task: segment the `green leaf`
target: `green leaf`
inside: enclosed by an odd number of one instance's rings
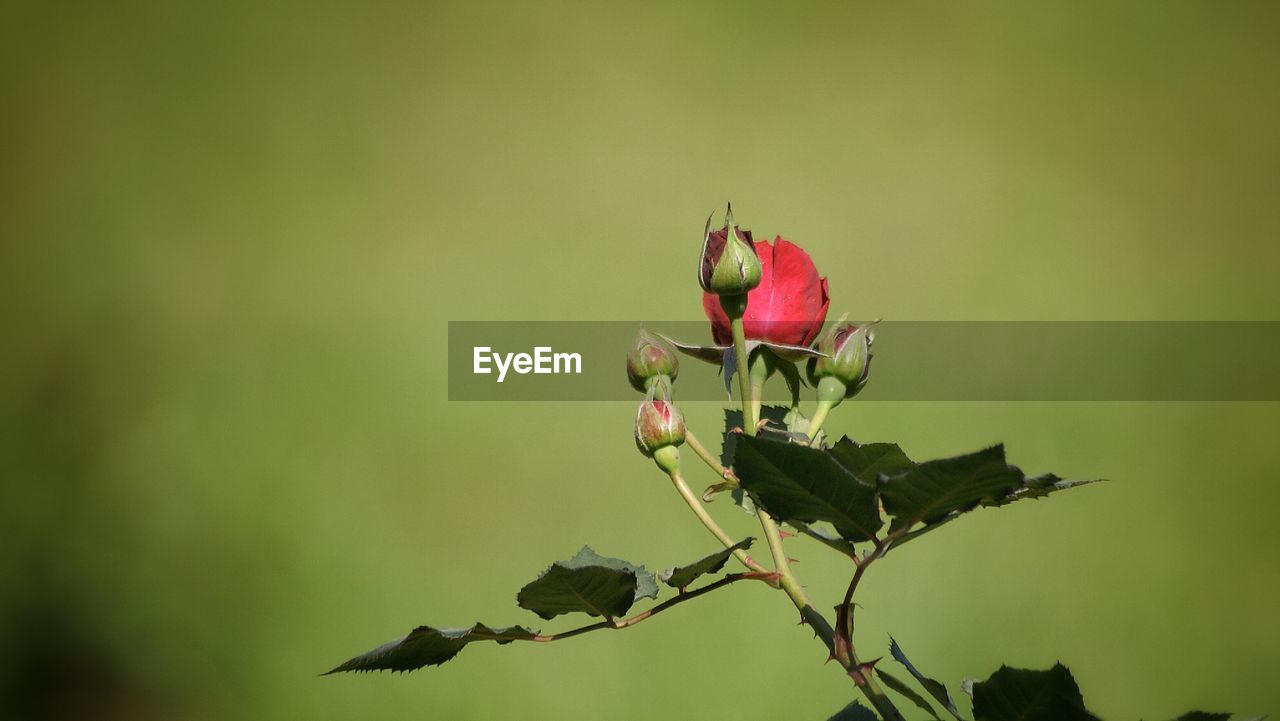
[[[889,688],[900,694],[910,700],[918,707],[923,710],[935,719],[941,720],[930,704],[919,694],[912,689],[904,682],[881,669],[877,668],[876,672]]]
[[[1198,711],[1191,711],[1180,716],[1173,721],[1226,721],[1231,718],[1232,714],[1228,713],[1217,713]]]
[[[722,438],[721,463],[726,468],[733,467],[738,438],[743,434],[733,431],[744,427],[742,410],[726,409],[724,431]],[[789,411],[785,406],[762,406],[761,415],[768,423],[767,427],[772,427],[785,431],[785,417]],[[737,488],[731,492],[732,500],[748,514],[754,516],[756,512],[755,504],[743,489]]]
[[[871,710],[863,706],[857,701],[853,701],[834,715],[829,718],[828,721],[880,721],[879,717]]]
[[[973,685],[973,704],[975,721],[1099,721],[1085,707],[1081,693],[1069,670],[1061,664],[1056,664],[1052,669],[1045,671],[1017,669],[1003,666],[987,680]]]
[[[742,487],[773,516],[782,520],[795,520],[805,523],[828,521],[842,537],[851,541],[869,540],[882,525],[878,507],[876,485],[860,480],[828,451],[768,438],[743,436],[738,439],[734,468]]]
[[[949,713],[959,719],[959,713],[949,693],[943,684],[921,673],[910,661],[905,655],[898,643],[891,636],[890,641],[890,652],[893,658],[903,665],[906,669],[930,695],[946,708]]]
[[[1051,474],[1028,479],[1020,469],[1007,463],[1002,444],[975,453],[921,463],[895,475],[881,476],[880,489],[886,512],[893,516],[891,532],[905,532],[920,522],[926,526],[905,536],[898,545],[979,506],[998,507],[1026,498],[1039,498],[1056,491],[1090,483],[1095,481],[1067,481]]]
[[[644,568],[619,559],[601,556],[585,545],[572,559],[554,563],[536,579],[522,587],[517,596],[517,604],[549,620],[560,614],[579,612],[610,618],[622,617],[640,597],[656,598],[658,590],[655,577]]]
[[[534,638],[535,634],[527,628],[520,626],[493,628],[478,623],[469,628],[455,629],[442,629],[426,626],[416,628],[405,636],[382,645],[364,654],[355,657],[329,671],[325,675],[341,672],[359,672],[385,670],[408,672],[425,666],[440,665],[452,659],[469,643],[486,640],[504,644],[517,640]]]
[[[866,483],[874,484],[880,476],[891,476],[900,474],[914,467],[915,463],[911,461],[897,444],[889,443],[879,443],[859,444],[844,436],[830,450],[831,454],[848,470]]]
[[[659,579],[669,586],[683,590],[699,577],[705,574],[718,572],[726,563],[735,550],[750,548],[755,539],[749,537],[732,546],[710,554],[690,564],[666,570],[659,574]]]

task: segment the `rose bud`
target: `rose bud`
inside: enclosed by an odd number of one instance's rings
[[[654,385],[665,381],[665,385],[669,387],[678,375],[679,363],[676,355],[645,330],[641,329],[638,334],[636,343],[628,354],[626,363],[628,378],[633,388],[642,393],[650,391]]]
[[[717,296],[741,296],[760,284],[762,275],[761,264],[749,230],[745,231],[734,225],[731,208],[726,211],[725,225],[721,230],[711,231],[709,218],[699,265],[699,282],[705,292]]]
[[[641,403],[635,419],[635,442],[640,451],[647,457],[653,457],[660,467],[670,473],[678,468],[679,456],[677,447],[684,443],[686,432],[682,414],[671,402],[660,399],[651,399]]]
[[[870,351],[874,338],[872,325],[859,326],[851,323],[845,323],[835,327],[818,342],[817,350],[830,357],[810,358],[806,371],[811,384],[817,386],[819,400],[836,404],[857,394],[865,385],[868,379],[872,355]]]
[[[820,276],[811,258],[802,248],[778,236],[772,245],[766,241],[753,243],[761,265],[760,283],[748,293],[746,311],[744,315],[744,333],[747,338],[783,345],[808,346],[821,331],[829,305],[827,279]],[[706,292],[703,298],[704,311],[711,323],[713,339],[718,345],[732,344],[730,320],[715,293]]]

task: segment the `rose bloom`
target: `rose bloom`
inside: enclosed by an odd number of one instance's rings
[[[785,345],[808,346],[818,334],[825,319],[829,304],[827,279],[820,276],[810,256],[798,246],[778,236],[772,245],[766,241],[755,242],[754,247],[763,267],[760,284],[749,291],[746,311],[743,319],[745,338]],[[732,345],[730,322],[723,310],[718,295],[704,292],[703,308],[711,323],[714,342],[720,345]]]

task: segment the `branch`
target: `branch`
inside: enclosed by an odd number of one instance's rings
[[[645,611],[625,619],[608,619],[589,625],[556,634],[540,634],[527,638],[513,639],[539,642],[549,642],[564,639],[602,629],[620,630],[635,625],[668,609],[713,591],[743,580],[761,580],[767,583],[777,574],[746,573],[728,574],[716,581],[691,591],[680,594]]]

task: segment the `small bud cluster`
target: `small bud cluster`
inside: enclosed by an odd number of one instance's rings
[[[738,373],[744,405],[752,407],[752,422],[759,422],[761,390],[775,373],[782,375],[792,390],[794,404],[784,423],[791,437],[821,445],[825,436],[821,428],[828,411],[859,392],[867,383],[871,359],[872,325],[839,322],[820,338],[829,303],[826,281],[804,249],[778,236],[774,242],[755,242],[751,232],[734,224],[731,206],[726,212],[723,226],[713,231],[711,217],[706,221],[697,277],[704,293],[703,306],[711,325],[715,347],[676,345],[680,350],[705,360],[722,359],[727,381]],[[627,357],[627,376],[632,387],[646,396],[635,417],[635,441],[640,450],[671,474],[678,470],[678,448],[687,439],[683,417],[672,401],[672,388],[680,370],[677,356],[658,338],[642,329]],[[811,419],[800,411],[798,396],[802,373],[797,364],[807,360],[807,379],[817,390],[818,407]],[[740,352],[747,357],[745,362],[731,361]]]
[[[627,375],[632,387],[647,395],[639,407],[635,419],[634,436],[637,447],[645,456],[653,458],[664,471],[674,474],[679,468],[679,446],[684,443],[686,434],[683,415],[671,401],[672,387],[679,371],[679,362],[674,353],[651,334],[642,329],[638,333],[637,339],[626,360]]]

